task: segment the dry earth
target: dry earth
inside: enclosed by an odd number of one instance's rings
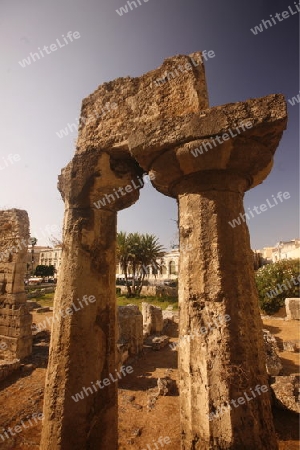
[[[149,389],[155,387],[158,378],[168,375],[176,381],[178,376],[177,365],[177,353],[167,347],[159,351],[153,351],[146,348],[143,356],[132,364],[134,372],[123,379],[119,387],[119,450],[142,449],[153,450],[157,447],[154,444],[160,436],[164,438],[169,437],[172,443],[163,445],[165,450],[180,450],[179,409],[179,400],[178,393],[171,396],[162,396],[151,406]],[[21,419],[28,428],[24,429],[18,434],[4,441],[0,437],[0,449],[29,450],[38,449],[41,430],[41,421],[31,427],[29,422],[25,422],[34,414],[42,411],[43,394],[49,343],[49,333],[45,332],[43,336],[34,342],[34,351],[32,357],[27,359],[26,364],[21,371],[12,375],[0,384],[0,433],[21,423]],[[273,408],[274,419],[281,450],[299,450],[298,415]],[[276,336],[280,349],[283,340],[297,339],[299,335],[299,325],[297,321],[288,321],[278,318],[264,318],[264,327]],[[298,372],[299,354],[287,352],[279,352],[283,362],[285,375]],[[35,323],[45,320],[45,315],[33,313]],[[173,330],[172,341],[176,341],[176,330]]]

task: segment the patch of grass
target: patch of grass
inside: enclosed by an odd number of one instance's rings
[[[35,298],[31,298],[30,301],[34,301],[39,304],[42,306],[40,307],[47,307],[45,306],[52,307],[53,307],[54,293],[48,293],[46,294],[45,294],[41,297]]]
[[[178,298],[166,297],[146,296],[142,296],[138,297],[128,298],[125,296],[117,296],[117,305],[120,306],[125,306],[131,304],[137,305],[141,311],[142,303],[142,302],[146,302],[158,307],[162,308],[163,310],[167,308],[169,305],[173,306],[173,309],[176,310],[178,309]]]

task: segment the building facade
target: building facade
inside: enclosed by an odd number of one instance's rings
[[[34,247],[30,246],[28,247],[27,258],[27,277],[28,277],[33,274],[36,268],[40,263],[40,255],[41,253],[50,249],[50,247],[43,246],[39,246],[35,245]]]
[[[272,262],[275,262],[284,259],[293,259],[300,258],[300,239],[293,239],[295,240],[287,241],[280,241],[280,242],[276,244],[272,251]]]
[[[277,243],[274,247],[264,247],[263,249],[255,250],[256,257],[259,254],[260,264],[259,268],[264,265],[276,262],[281,260],[288,259],[295,259],[300,258],[300,239],[295,239],[288,241],[281,241]]]
[[[39,257],[39,265],[44,265],[48,266],[53,265],[55,270],[55,275],[58,276],[60,271],[61,263],[62,252],[62,248],[61,246],[57,246],[55,247],[46,249],[40,252]]]

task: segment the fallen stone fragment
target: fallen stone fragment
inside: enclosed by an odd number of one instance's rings
[[[294,352],[298,351],[299,345],[296,341],[283,341],[283,350],[285,351]]]
[[[275,396],[275,404],[278,408],[291,411],[296,413],[300,413],[299,391],[300,383],[300,376],[297,374],[293,374],[289,376],[275,376],[275,383],[270,386],[273,391]]]
[[[276,340],[274,336],[267,330],[263,330],[263,335],[265,347],[266,357],[266,367],[268,375],[272,376],[276,376],[279,375],[283,367],[279,356],[278,355],[278,348]]]
[[[158,394],[162,396],[170,395],[174,394],[177,388],[176,383],[175,381],[168,377],[164,377],[166,378],[158,378],[157,382],[158,390]]]
[[[131,430],[131,434],[133,437],[137,437],[141,435],[141,429],[139,428],[134,428]]]

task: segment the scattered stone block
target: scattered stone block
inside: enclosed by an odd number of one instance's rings
[[[133,357],[137,356],[142,352],[143,348],[143,318],[141,313],[136,305],[118,306],[118,331],[119,335],[117,344],[118,354],[118,367],[128,360],[129,357]]]
[[[172,395],[176,392],[177,388],[176,382],[169,377],[164,377],[166,378],[158,378],[157,383],[158,390],[158,394],[162,396],[171,395]]]
[[[296,341],[283,341],[283,350],[285,351],[294,352],[298,351],[298,348],[299,346]]]
[[[152,340],[152,349],[155,350],[159,350],[164,347],[169,343],[169,337],[165,335],[164,336],[156,337],[155,336]]]
[[[289,320],[300,320],[300,298],[286,298],[285,300],[285,304],[287,316],[286,319]]]
[[[278,349],[275,337],[267,330],[263,330],[263,335],[265,347],[266,355],[266,365],[267,373],[271,376],[278,376],[281,371],[283,367],[279,356],[278,355]]]
[[[164,325],[168,322],[166,321],[170,321],[178,323],[179,321],[179,312],[177,311],[172,310],[168,310],[168,307],[167,309],[162,311],[164,323]]]
[[[144,344],[150,347],[154,350],[159,350],[164,347],[169,343],[169,337],[166,335],[159,336],[155,335],[151,335],[146,338],[144,342],[146,343]]]
[[[163,320],[162,309],[146,302],[142,302],[143,328],[143,332],[145,336],[148,336],[152,334],[158,334],[162,332],[163,328]]]

